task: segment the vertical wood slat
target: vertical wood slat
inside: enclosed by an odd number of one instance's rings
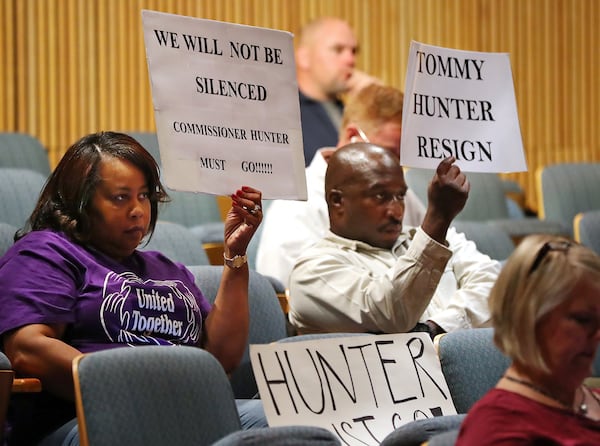
[[[15,5],[11,2],[0,2],[0,60],[2,63],[0,66],[0,129],[5,128],[16,128],[16,118],[15,114],[16,96],[16,75],[17,71],[16,62],[16,49],[14,44],[15,38]]]
[[[355,27],[362,49],[358,61],[358,67],[380,77],[387,83],[403,89],[410,40],[437,45],[481,51],[498,51],[510,53],[521,128],[530,172],[505,175],[518,181],[526,191],[528,206],[536,208],[534,171],[540,166],[561,161],[600,161],[599,122],[600,92],[597,81],[600,76],[600,64],[595,27],[600,21],[600,2],[592,0],[380,0],[376,2],[363,0],[171,0],[4,0],[0,5],[0,59],[7,62],[0,69],[0,131],[24,131],[37,137],[49,148],[52,164],[56,163],[68,145],[82,134],[101,129],[134,130],[155,130],[141,24],[141,8],[298,32],[302,24],[317,16],[332,15],[345,18]]]

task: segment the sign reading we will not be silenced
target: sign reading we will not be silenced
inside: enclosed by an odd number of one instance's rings
[[[147,59],[153,98],[162,169],[165,182],[171,189],[229,195],[244,184],[261,190],[264,198],[307,199],[298,92],[296,77],[292,33],[144,10],[142,16]]]
[[[433,344],[427,333],[401,333],[397,334],[349,336],[257,345],[250,345],[250,356],[254,373],[269,426],[296,425],[308,425],[324,427],[338,436],[344,445],[353,446],[377,445],[394,429],[413,420],[442,415],[456,414]]]
[[[405,90],[401,147],[401,164],[410,167],[435,169],[441,160],[452,155],[456,157],[458,166],[464,171],[483,172],[515,172],[527,170],[517,112],[509,55],[505,53],[488,53],[457,50],[427,45],[413,41],[410,48]]]

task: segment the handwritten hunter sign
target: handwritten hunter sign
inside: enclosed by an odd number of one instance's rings
[[[142,16],[147,59],[153,99],[164,181],[171,189],[229,195],[243,184],[261,189],[264,198],[307,199],[298,95],[293,50],[292,33],[144,10]]]
[[[428,333],[404,333],[400,334],[352,336],[250,346],[251,361],[269,426],[294,425],[312,425],[327,428],[337,435],[344,444],[351,446],[378,445],[384,437],[396,428],[413,420],[456,413],[438,358]]]
[[[435,169],[442,159],[452,155],[456,157],[458,166],[464,171],[483,172],[515,172],[527,170],[517,112],[509,55],[505,53],[491,53],[464,51],[427,45],[413,41],[410,48],[405,90],[401,147],[401,164],[408,167],[427,168]]]

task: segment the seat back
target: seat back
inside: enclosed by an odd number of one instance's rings
[[[573,231],[573,221],[576,214],[591,210],[600,209],[600,163],[585,162],[587,163],[563,163],[543,167],[536,172],[536,177],[538,193],[538,208],[541,219],[559,221],[571,229],[571,235]]]
[[[429,440],[434,438],[447,432],[453,432],[457,430],[467,414],[459,414],[457,415],[447,415],[424,419],[420,419],[409,422],[399,427],[386,436],[380,444],[380,446],[420,446]]]
[[[512,200],[507,197],[507,184],[497,173],[477,172],[468,172],[466,175],[471,185],[468,199],[464,208],[454,219],[454,224],[461,222],[483,222],[492,223],[502,229],[514,240],[520,241],[526,235],[537,233],[563,234],[567,231],[561,222],[553,221],[542,221],[536,218],[525,218],[522,213],[515,216],[516,212],[512,211],[508,204]],[[434,170],[424,169],[408,169],[405,173],[406,183],[419,197],[423,202],[427,204],[427,188],[434,174]],[[514,190],[514,185],[508,188],[508,191]],[[474,226],[470,228],[475,230]]]
[[[151,239],[147,244],[140,246],[140,250],[146,251],[151,250],[160,251],[172,260],[188,265],[208,265],[209,261],[202,245],[202,240],[188,228],[182,225],[176,223],[158,220],[156,224],[154,232]]]
[[[458,232],[463,232],[466,238],[475,242],[479,251],[488,255],[492,258],[498,260],[505,260],[513,251],[515,246],[513,241],[506,231],[502,227],[492,224],[484,222],[464,221],[456,221],[452,224]]]
[[[258,225],[258,227],[249,244],[247,249],[248,261],[249,265],[251,269],[256,269],[256,257],[264,224]],[[273,202],[273,200],[262,200],[263,223],[265,219],[268,211],[270,206]]]
[[[580,213],[575,216],[574,221],[574,236],[575,240],[592,249],[597,253],[600,254],[600,210],[594,210]]]
[[[28,169],[12,168],[0,168],[0,221],[4,222],[19,228],[24,226],[34,208],[47,177],[36,171]]]
[[[455,220],[468,221],[485,221],[497,219],[507,219],[510,217],[505,192],[501,178],[496,173],[468,172],[466,175],[471,185],[469,197],[465,206]],[[428,201],[427,192],[428,186],[435,172],[435,170],[411,168],[406,171],[404,175],[408,187],[413,190],[425,205]]]
[[[249,293],[249,305],[250,319],[248,344],[262,344],[274,342],[287,336],[285,317],[274,289],[270,281],[265,277],[255,271],[250,270]],[[230,376],[231,382],[236,398],[252,398],[258,391],[249,356],[249,346],[247,346],[241,363]],[[210,301],[214,303],[220,283],[223,266],[205,265],[207,266],[192,266],[188,268],[195,274],[197,284],[205,296]]]
[[[156,132],[134,131],[128,131],[127,134],[137,140],[154,158],[159,166],[161,165],[161,160],[159,148],[158,139]]]
[[[14,236],[17,230],[18,229],[14,226],[0,221],[0,257],[13,245],[14,241]]]
[[[467,413],[471,406],[489,390],[494,387],[510,364],[510,360],[498,350],[493,341],[493,328],[479,328],[475,329],[461,330],[444,334],[439,340],[438,353],[443,373],[450,391],[457,413]]]
[[[192,227],[207,223],[222,222],[220,211],[215,196],[209,194],[178,191],[167,189],[171,201],[161,206],[160,215],[161,220],[172,221],[188,227]]]
[[[208,352],[195,347],[144,346],[140,347],[121,347],[78,356],[73,363],[73,370],[80,441],[82,445],[105,446],[119,444],[131,446],[176,445],[208,445],[241,428],[233,394],[226,374],[219,362]]]
[[[330,431],[320,427],[312,426],[279,426],[275,427],[256,428],[237,431],[220,440],[211,446],[308,446],[312,445],[317,446],[332,446],[341,445],[341,440]]]
[[[44,147],[38,139],[31,135],[23,133],[4,132],[0,134],[0,167],[10,167],[15,168],[30,169],[38,172],[45,177],[49,175],[51,171],[48,153]]]

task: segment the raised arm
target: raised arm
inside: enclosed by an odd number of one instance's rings
[[[232,206],[225,221],[224,238],[224,256],[228,259],[224,267],[220,285],[213,307],[206,320],[203,347],[214,355],[221,363],[226,371],[230,371],[238,365],[244,352],[248,336],[249,318],[248,295],[249,269],[244,257],[249,243],[262,219],[261,194],[258,190],[244,186],[231,196],[232,200]]]
[[[446,244],[446,233],[453,220],[465,206],[470,188],[470,183],[459,167],[453,163],[457,160],[453,157],[448,157],[440,162],[433,177],[428,189],[428,205],[425,217],[421,226],[425,233],[438,242],[442,244]]]

